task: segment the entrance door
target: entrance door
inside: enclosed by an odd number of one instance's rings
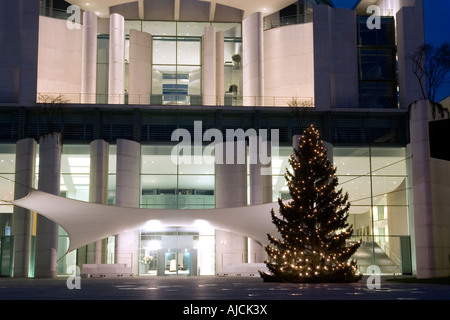
[[[188,252],[165,252],[165,269],[164,275],[190,275],[191,263],[191,254]]]

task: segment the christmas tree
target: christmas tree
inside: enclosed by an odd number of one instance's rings
[[[279,208],[279,215],[275,214],[272,208],[271,213],[272,221],[276,226],[280,239],[268,234],[269,243],[265,249],[268,255],[267,265],[269,273],[259,272],[265,281],[290,282],[353,282],[361,279],[361,275],[357,274],[356,261],[349,259],[360,246],[359,242],[351,244],[347,243],[353,233],[353,229],[347,222],[350,206],[347,193],[343,193],[342,189],[337,190],[338,180],[335,175],[336,170],[327,157],[326,151],[317,131],[312,125],[304,131],[299,143],[299,147],[295,149],[289,160],[292,172],[287,168],[285,176],[292,199],[287,203],[278,198]]]

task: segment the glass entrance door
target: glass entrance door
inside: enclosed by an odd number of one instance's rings
[[[191,263],[191,254],[188,252],[165,252],[165,275],[190,275]]]

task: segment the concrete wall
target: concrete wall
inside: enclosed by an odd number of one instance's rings
[[[37,62],[38,52],[39,8],[39,1],[16,1],[0,0],[0,7],[0,103],[19,103],[22,105],[33,105],[36,101]]]
[[[288,102],[294,97],[303,98],[314,98],[314,48],[313,23],[308,23],[271,29],[264,32],[264,91],[266,98],[275,97],[275,105],[286,106]]]
[[[224,157],[220,162],[224,164],[215,163],[215,204],[216,208],[227,208],[243,206],[247,205],[247,163],[238,163],[237,148],[237,142],[228,149],[226,143],[222,145],[223,149],[222,154]],[[224,267],[230,264],[237,264],[246,263],[248,254],[247,249],[247,238],[241,235],[235,233],[222,230],[216,230],[216,272],[222,272]],[[232,164],[226,164],[226,152],[231,150],[234,147],[234,160]]]
[[[216,42],[216,30],[215,26],[206,26],[202,42],[202,85],[203,105],[216,105],[216,78],[217,66],[216,51],[217,47]]]
[[[424,31],[423,12],[422,7],[418,6],[414,7],[404,7],[397,13],[396,17],[398,60],[398,76],[400,95],[400,108],[408,108],[410,104],[418,99],[423,98],[418,80],[413,72],[413,62],[410,56],[415,53],[415,52],[419,46],[424,44],[425,40]]]
[[[117,139],[117,146],[116,182],[116,205],[124,207],[138,208],[140,203],[140,174],[141,148],[140,144],[134,141],[122,139]],[[132,230],[120,233],[115,236],[115,263],[123,264],[127,264],[127,267],[131,267],[133,274],[138,274],[138,264],[139,230]]]
[[[415,241],[417,261],[417,278],[441,277],[450,276],[450,199],[449,195],[450,189],[450,162],[430,157],[429,126],[429,120],[439,120],[432,116],[432,107],[427,100],[420,100],[413,103],[410,110],[411,117],[410,124],[411,141],[412,171],[413,200],[415,232]]]
[[[314,35],[314,71],[315,105],[317,110],[327,110],[331,107],[348,108],[358,107],[359,103],[358,64],[356,22],[356,15],[354,11],[346,9],[336,9],[326,6],[315,6],[313,19]]]
[[[80,102],[81,84],[82,56],[82,44],[83,34],[82,29],[69,29],[66,25],[66,20],[51,18],[40,16],[39,39],[38,76],[37,89],[38,93],[57,93],[64,94],[64,98],[72,102],[76,103]]]
[[[110,29],[109,33],[110,37],[109,42],[109,64],[108,103],[111,104],[120,104],[124,103],[125,75],[125,26],[124,17],[115,13],[110,16]]]
[[[32,248],[31,247],[32,221],[33,220],[31,211],[25,209],[14,205],[12,228],[13,226],[14,244],[14,277],[25,278],[29,276],[30,261]],[[36,142],[33,138],[28,138],[17,141],[16,146],[16,157],[15,178],[14,195],[15,199],[19,199],[27,195],[30,187],[34,187],[35,180],[36,156]]]
[[[129,73],[129,104],[149,104],[150,102],[152,67],[152,37],[150,34],[131,29],[130,32],[130,50]]]
[[[38,214],[36,221],[35,259],[35,278],[55,278],[57,275],[58,243],[59,225],[45,216]],[[60,133],[54,132],[41,136],[39,142],[39,166],[38,189],[51,194],[59,195],[60,191],[61,167],[62,137]]]
[[[244,106],[260,106],[264,105],[263,99],[264,93],[264,50],[263,27],[263,18],[260,12],[250,14],[243,22],[242,28],[243,46],[243,58],[242,62],[243,74],[243,84]]]
[[[83,12],[83,28],[82,51],[81,94],[82,92],[81,101],[83,103],[95,103],[96,99],[97,71],[97,51],[98,43],[97,39],[98,19],[95,13],[91,12]]]

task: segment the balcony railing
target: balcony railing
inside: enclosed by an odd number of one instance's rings
[[[274,107],[314,107],[314,99],[311,97],[293,97],[271,96],[247,96],[228,94],[221,96],[196,95],[174,94],[115,94],[98,94],[66,93],[38,93],[36,102],[41,103],[50,103],[54,102],[76,104],[125,105],[176,106],[236,106],[253,107],[257,106]]]
[[[267,30],[279,27],[291,25],[302,24],[306,23],[313,22],[313,16],[312,12],[307,14],[296,15],[281,17],[278,19],[271,19],[270,16],[268,18],[264,19],[264,30]]]
[[[40,10],[40,15],[43,16],[57,19],[66,20],[72,15],[72,13],[68,13],[67,10],[57,9],[59,8],[43,7],[41,5]],[[82,24],[83,15],[81,13],[79,17],[81,21],[77,21],[81,24]]]

